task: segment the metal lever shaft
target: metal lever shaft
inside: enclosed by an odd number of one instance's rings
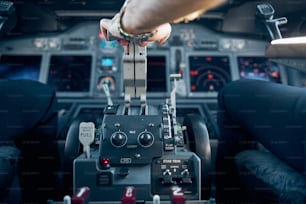
[[[141,104],[141,109],[145,110],[146,104],[146,96],[147,74],[147,58],[146,47],[140,46],[134,43],[130,42],[125,48],[125,52],[123,57],[124,69],[124,78],[125,96],[125,100],[126,108],[129,108],[131,105],[131,100],[139,97]]]

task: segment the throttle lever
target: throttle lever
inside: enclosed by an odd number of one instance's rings
[[[146,99],[147,77],[147,54],[146,47],[139,45],[137,40],[130,40],[128,44],[125,46],[123,60],[123,65],[124,69],[123,73],[124,79],[124,89],[125,105],[126,113],[128,113],[131,106],[131,100],[135,98],[139,98],[141,106],[140,114],[147,114]],[[114,36],[109,32],[107,30],[107,36],[108,40],[120,40]]]
[[[112,106],[113,105],[113,101],[112,103],[110,92],[109,87],[107,83],[103,83],[103,89],[107,99],[107,105]]]

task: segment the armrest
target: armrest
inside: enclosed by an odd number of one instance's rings
[[[276,62],[280,64],[306,72],[306,37],[296,37],[292,38],[286,38],[274,40],[267,46],[266,51],[266,57],[270,58],[271,60]]]
[[[1,171],[0,178],[0,187],[1,191],[8,188],[15,175],[17,171],[16,170],[17,166],[17,162],[19,158],[20,151],[15,147],[14,146],[10,146],[2,145],[0,149],[0,173]]]
[[[266,56],[270,58],[284,58],[297,59],[306,58],[306,37],[295,37],[293,38],[287,38],[279,39],[271,41],[266,50]]]
[[[302,174],[296,171],[290,167],[284,162],[269,152],[263,152],[255,150],[245,150],[237,155],[235,158],[236,164],[240,177],[241,182],[246,189],[250,197],[254,200],[259,201],[259,203],[305,203],[306,199],[306,177]]]

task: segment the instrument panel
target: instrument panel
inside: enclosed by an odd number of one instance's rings
[[[209,98],[216,98],[218,91],[228,82],[241,78],[247,78],[260,79],[280,83],[286,81],[282,71],[283,67],[270,61],[263,56],[267,42],[260,40],[238,38],[213,32],[195,23],[189,24],[179,24],[173,25],[173,31],[169,40],[163,45],[149,44],[147,48],[147,96],[152,97],[161,97],[168,96],[171,90],[171,85],[169,75],[173,73],[181,73],[182,77],[177,83],[177,93],[179,97],[188,98],[200,97]],[[7,40],[1,42],[0,51],[0,79],[16,79],[23,78],[41,81],[53,87],[57,92],[58,96],[64,98],[105,97],[102,84],[107,83],[113,97],[118,98],[124,96],[123,75],[124,68],[122,63],[123,47],[115,41],[105,41],[99,33],[98,23],[92,22],[81,24],[65,33],[46,36],[37,36]]]
[[[190,55],[188,58],[189,69],[190,89],[189,91],[192,93],[216,93],[229,82],[231,81],[230,61],[229,56],[206,56],[198,54],[196,55]]]
[[[240,56],[237,58],[238,64],[239,74],[240,78],[258,79],[275,82],[277,83],[281,83],[281,75],[279,65],[276,63],[268,60],[267,58],[263,57],[252,57]]]
[[[58,92],[78,92],[83,93],[81,92],[87,93],[90,91],[91,67],[92,60],[92,56],[88,55],[78,55],[80,56],[72,55],[52,55],[50,58],[47,81],[46,83],[54,88]]]

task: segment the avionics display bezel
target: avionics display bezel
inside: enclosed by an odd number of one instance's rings
[[[268,61],[270,60],[266,57],[262,55],[250,54],[236,54],[235,57],[237,65],[238,71],[238,75],[239,79],[249,78],[253,79],[250,77],[241,77],[241,69],[240,58],[248,58],[252,59],[261,58],[266,59]],[[276,63],[277,62],[272,62],[272,63],[277,65],[277,67],[279,70],[279,77],[280,77],[278,82],[275,83],[283,83],[284,77],[284,75],[283,66]],[[255,79],[264,80],[272,82],[276,82],[269,79],[270,80],[267,80],[263,78],[252,78]]]
[[[186,77],[186,86],[187,92],[189,97],[210,97],[214,98],[217,97],[218,93],[218,91],[214,91],[210,92],[208,91],[196,92],[192,92],[191,89],[191,85],[190,66],[190,62],[189,58],[192,57],[213,57],[211,58],[218,57],[226,57],[228,60],[228,71],[225,72],[227,73],[229,78],[227,83],[233,80],[233,75],[234,71],[232,61],[233,61],[232,58],[231,54],[227,53],[218,53],[202,51],[201,52],[197,51],[193,52],[191,52],[186,54],[185,63],[186,61],[187,68],[184,74]]]
[[[81,57],[87,57],[88,62],[87,67],[88,70],[85,72],[87,75],[87,86],[85,90],[77,90],[73,91],[65,90],[58,90],[56,89],[57,96],[62,97],[86,97],[92,95],[92,76],[94,63],[93,63],[95,58],[94,57],[92,53],[68,52],[66,53],[50,53],[48,56],[48,66],[47,66],[45,83],[52,86],[51,82],[49,82],[50,74],[49,74],[52,64],[51,66],[52,61],[52,57],[61,57],[62,59],[70,57],[77,59]],[[66,68],[65,65],[61,65],[64,66],[61,68]],[[80,78],[84,77],[84,75],[78,77],[80,77]],[[70,74],[76,74],[74,72]],[[56,69],[59,70],[59,68]]]
[[[32,80],[41,82],[42,70],[43,55],[42,54],[34,53],[30,54],[20,53],[2,53],[0,56],[0,64],[12,63],[12,66],[8,65],[8,70],[10,71],[6,73],[1,76],[4,70],[0,70],[0,79],[7,79],[11,80],[22,79]],[[6,76],[6,78],[4,75],[17,74],[19,74],[24,71],[35,70],[37,69],[37,76],[25,77],[17,77],[9,76],[11,77]],[[3,58],[8,58],[12,58],[10,62],[6,59],[7,60],[3,63]],[[33,59],[34,56],[37,59]],[[29,67],[33,68],[34,69],[30,69]],[[16,69],[21,69],[19,70]]]
[[[170,58],[170,56],[169,52],[165,51],[159,51],[161,50],[156,51],[148,50],[147,55],[147,96],[152,97],[154,97],[159,96],[157,97],[163,96],[167,96],[168,91],[169,93],[169,88],[170,84],[169,83],[170,79],[168,79],[169,77]],[[148,88],[148,82],[150,70],[149,69],[149,61],[148,63],[149,57],[159,57],[157,56],[164,57],[165,59],[165,68],[164,72],[165,76],[165,82],[164,86],[165,91],[149,91]]]

